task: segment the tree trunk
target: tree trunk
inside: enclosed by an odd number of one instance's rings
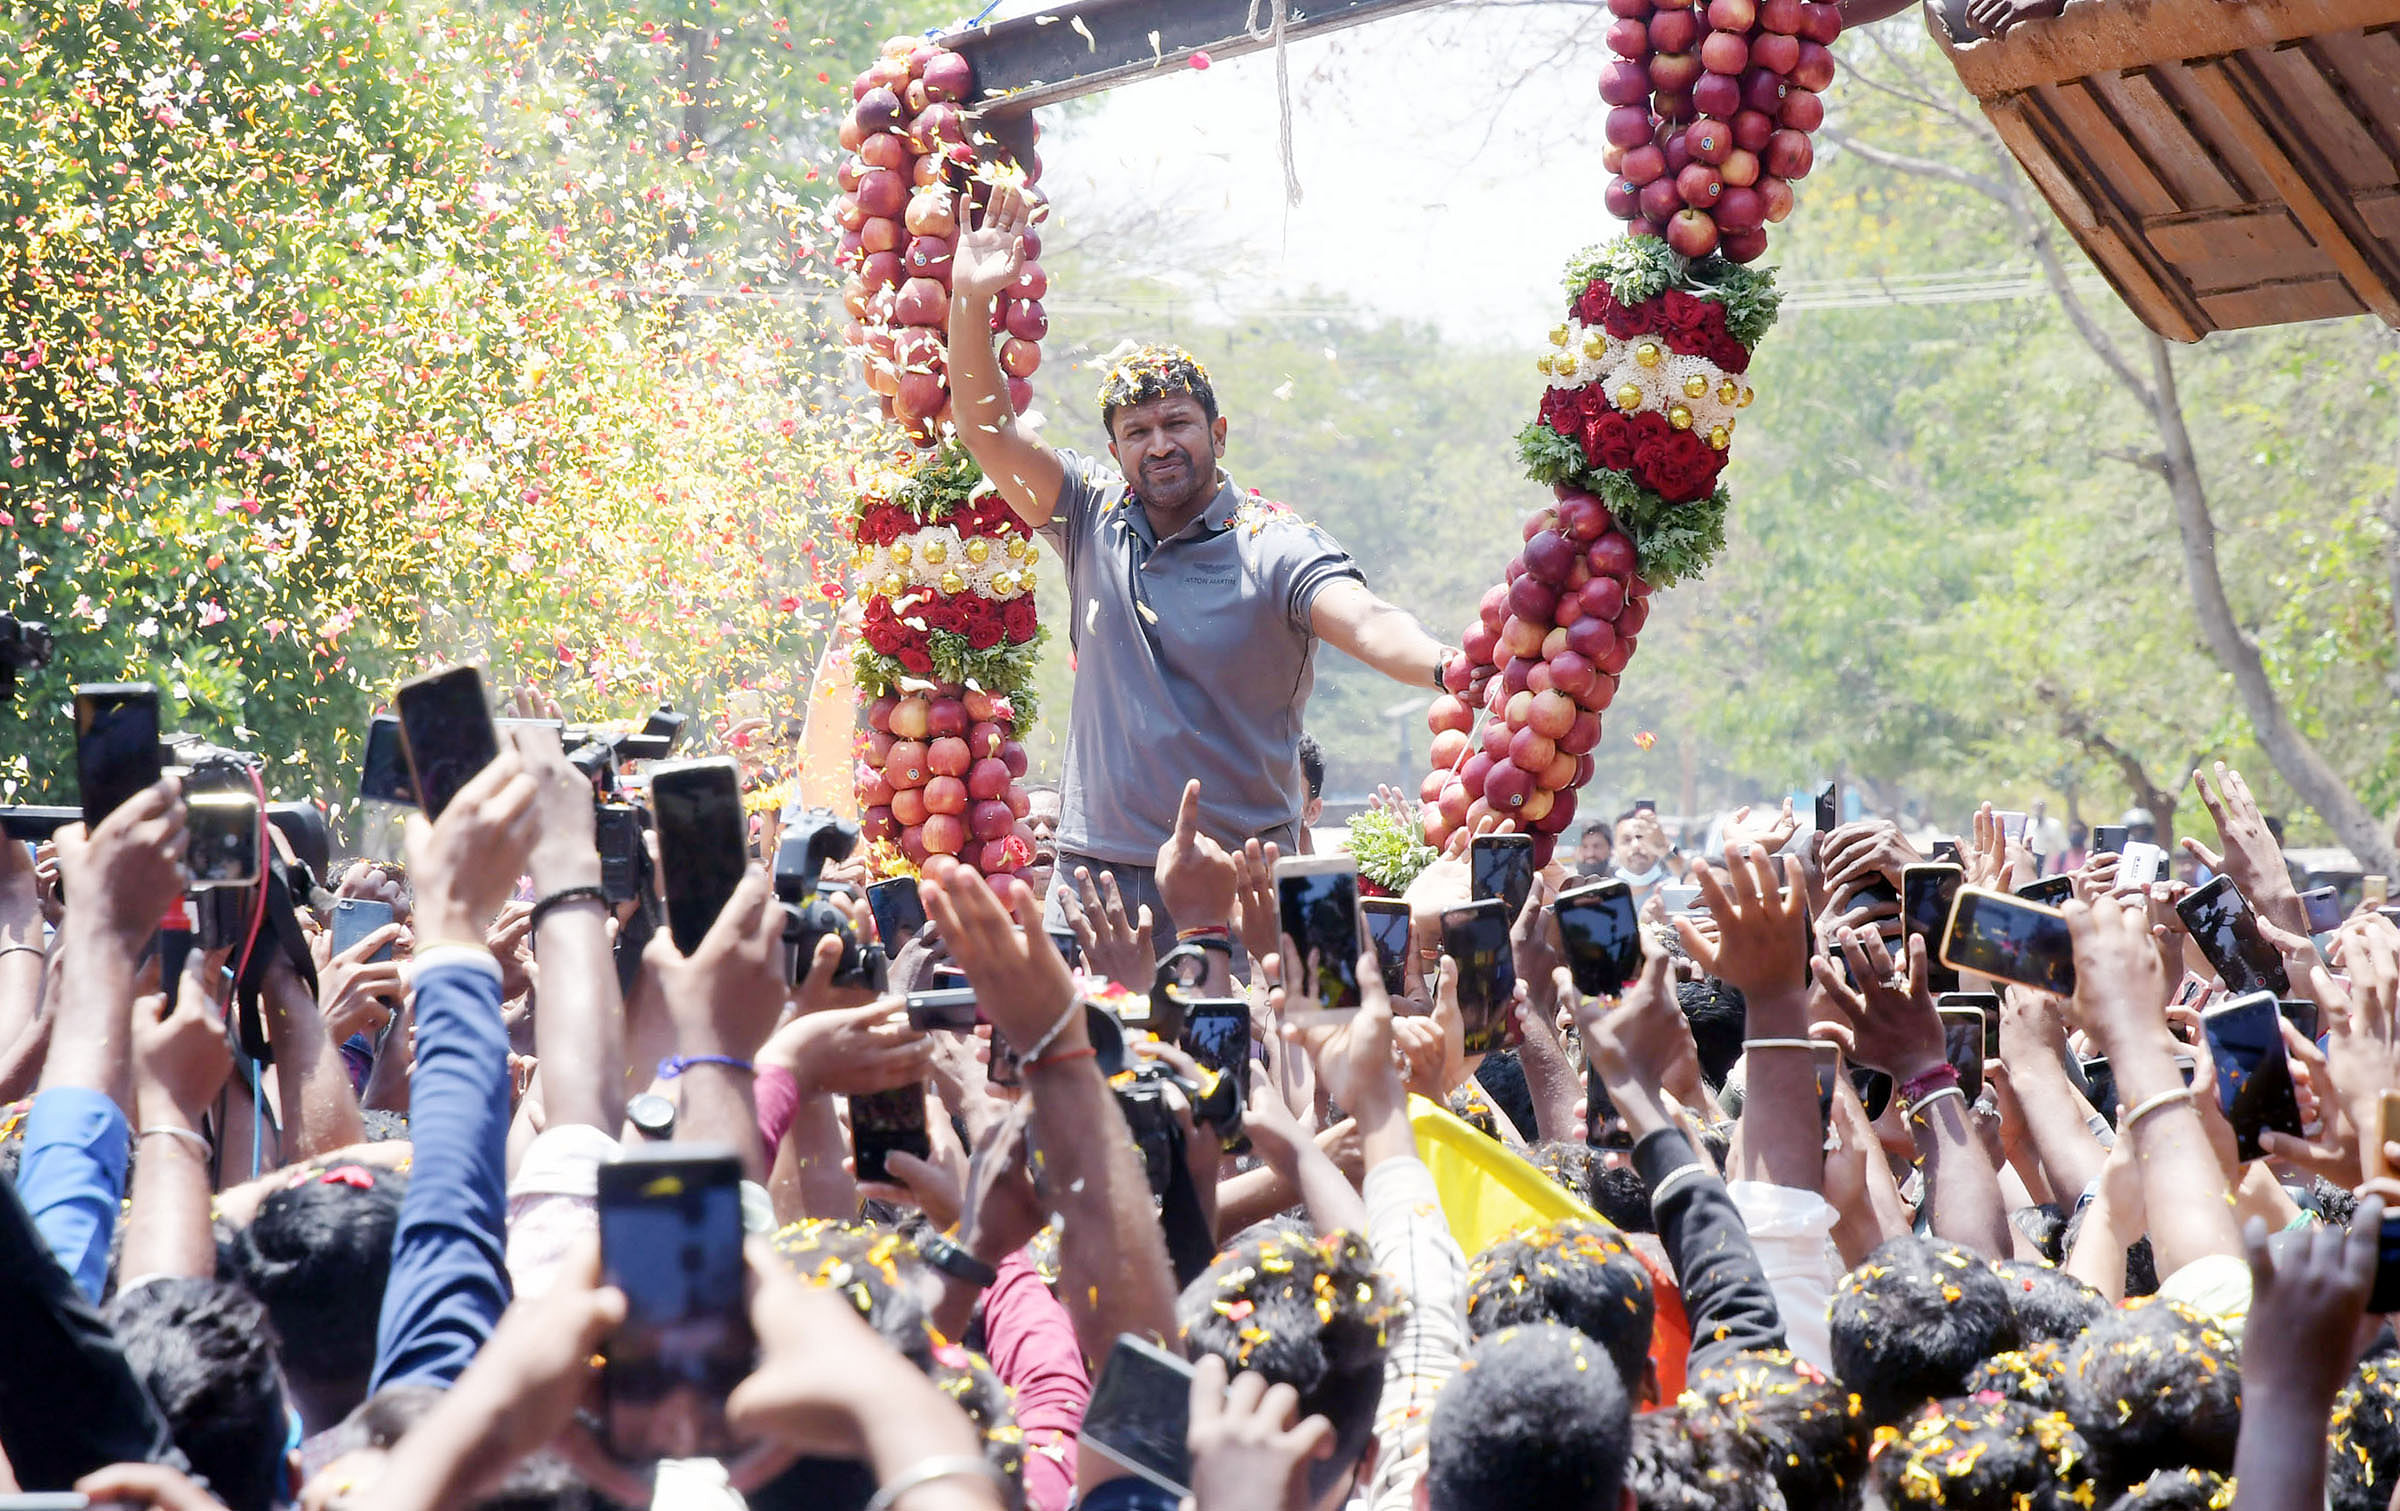
[[[2301,799],[2316,810],[2368,871],[2393,874],[2400,862],[2389,835],[2285,712],[2256,645],[2236,619],[2218,567],[2213,519],[2181,409],[2169,350],[2164,339],[2145,330],[2153,374],[2153,416],[2162,444],[2162,465],[2175,511],[2196,615],[2215,660],[2230,673],[2261,748]]]
[[[2113,764],[2122,776],[2134,804],[2152,814],[2155,842],[2171,850],[2175,839],[2174,821],[2181,779],[2191,768],[2189,764],[2170,774],[2177,779],[2173,788],[2161,788],[2138,758],[2089,722],[2089,716],[2061,689],[2045,679],[2034,686],[2036,697],[2052,708],[2062,734],[2096,756]],[[2113,807],[2097,821],[2113,825],[2118,815]]]

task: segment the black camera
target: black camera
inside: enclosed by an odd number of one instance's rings
[[[635,804],[603,801],[595,810],[595,837],[601,865],[601,884],[610,905],[640,898],[646,902],[654,890],[651,854],[645,838],[652,821],[648,810]]]
[[[587,725],[567,725],[561,734],[568,760],[592,781],[601,800],[613,800],[619,792],[618,774],[621,763],[666,759],[679,741],[689,718],[666,704],[651,713],[640,731],[603,729]]]
[[[54,650],[53,638],[45,622],[18,619],[14,614],[0,613],[0,701],[13,697],[19,673],[39,670],[50,662]]]
[[[881,990],[882,952],[863,949],[845,917],[820,895],[822,866],[848,858],[861,836],[857,827],[826,810],[787,811],[771,874],[776,896],[787,912],[783,938],[786,980],[796,988],[807,978],[819,941],[830,933],[840,938],[843,951],[831,984],[842,987]]]

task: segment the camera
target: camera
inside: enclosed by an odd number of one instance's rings
[[[47,624],[41,621],[23,620],[12,614],[0,613],[0,701],[13,697],[19,672],[36,671],[47,665],[52,657],[55,645]]]
[[[842,941],[842,955],[831,982],[836,986],[881,990],[882,960],[880,952],[863,949],[845,917],[819,894],[822,866],[848,858],[859,841],[860,830],[827,810],[787,810],[772,872],[774,891],[786,914],[783,941],[786,981],[796,987],[807,978],[819,940],[831,933]]]
[[[567,725],[561,733],[568,760],[595,784],[596,791],[603,801],[614,799],[619,791],[618,768],[624,762],[667,759],[688,723],[688,717],[666,704],[651,714],[640,731],[609,729],[587,725]]]
[[[651,853],[645,839],[652,822],[648,809],[630,803],[602,800],[595,810],[595,837],[601,865],[601,884],[610,905],[636,899],[647,900],[654,891]]]

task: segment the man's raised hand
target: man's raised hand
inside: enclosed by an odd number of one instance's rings
[[[1775,864],[1755,845],[1729,851],[1727,872],[1722,880],[1711,866],[1696,866],[1692,873],[1718,933],[1712,941],[1683,916],[1673,921],[1686,950],[1707,975],[1720,978],[1751,996],[1765,997],[1801,989],[1809,950],[1809,893],[1795,859],[1782,859],[1780,890]]]
[[[957,295],[972,302],[990,301],[1009,288],[1022,272],[1026,261],[1024,233],[1038,217],[1038,210],[1018,183],[1003,182],[994,187],[989,204],[977,222],[960,235],[952,266],[952,286]]]
[[[1185,784],[1173,832],[1156,854],[1156,881],[1162,905],[1179,930],[1226,925],[1231,918],[1241,874],[1233,856],[1199,829],[1200,782],[1195,778]]]
[[[417,940],[420,945],[482,943],[485,931],[523,873],[537,833],[536,783],[514,750],[504,751],[461,788],[436,822],[412,813],[407,820],[405,843],[414,895]]]
[[[1059,1026],[1052,1049],[1073,1049],[1086,1043],[1080,1013],[1068,1016],[1078,1003],[1074,976],[1042,927],[1039,901],[1020,881],[1006,881],[1006,901],[971,869],[939,859],[920,877],[920,894],[928,914],[949,943],[953,957],[975,987],[979,1004],[1009,1046],[1023,1052]]]

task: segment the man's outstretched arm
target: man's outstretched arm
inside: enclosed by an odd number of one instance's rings
[[[1383,600],[1354,578],[1328,582],[1315,596],[1308,610],[1314,635],[1395,680],[1414,687],[1437,685],[1440,667],[1452,652],[1424,629],[1411,614]]]
[[[1049,522],[1065,485],[1065,468],[1054,451],[1020,427],[993,347],[991,323],[996,298],[1016,281],[1026,262],[1024,236],[1034,213],[1018,185],[997,185],[980,224],[963,231],[952,262],[953,294],[948,317],[947,346],[955,425],[962,444],[1022,520],[1037,530]]]

